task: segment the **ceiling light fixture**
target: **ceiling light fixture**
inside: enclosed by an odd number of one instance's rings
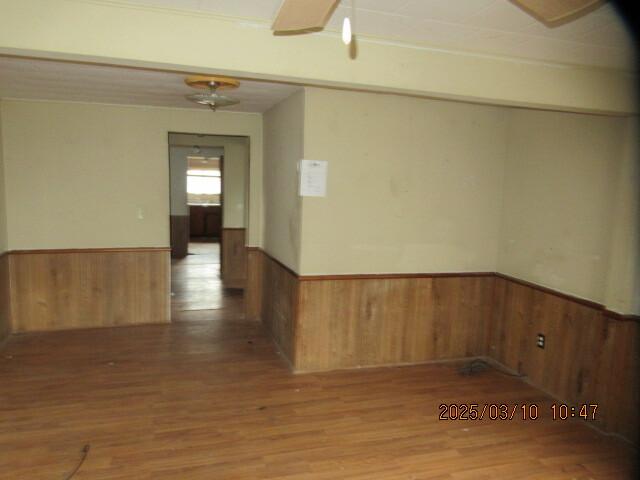
[[[224,107],[240,103],[237,99],[217,93],[218,90],[239,88],[240,82],[231,78],[216,76],[207,76],[197,75],[188,77],[184,80],[186,84],[193,88],[207,89],[210,91],[203,93],[198,93],[185,96],[189,101],[208,106],[215,112],[219,107]]]

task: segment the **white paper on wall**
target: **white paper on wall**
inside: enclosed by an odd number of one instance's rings
[[[326,187],[328,167],[328,162],[321,160],[300,160],[300,179],[299,192],[300,196],[321,197],[326,197]]]

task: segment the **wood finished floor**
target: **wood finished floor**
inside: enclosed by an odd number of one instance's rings
[[[243,301],[243,294],[241,290],[224,288],[220,273],[220,244],[216,242],[193,242],[189,243],[189,255],[182,259],[172,259],[171,268],[172,312],[172,321],[211,320],[237,318],[243,318],[244,314]]]
[[[0,479],[62,480],[77,462],[84,443],[91,443],[90,453],[74,480],[97,479],[323,479],[631,479],[636,451],[623,442],[600,434],[578,421],[552,422],[545,408],[550,399],[518,379],[491,371],[470,377],[461,376],[452,363],[292,376],[259,324],[238,320],[183,323],[21,335],[12,337],[0,354]],[[438,404],[454,402],[540,403],[543,421],[438,421]]]

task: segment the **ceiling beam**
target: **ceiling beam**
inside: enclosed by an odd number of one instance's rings
[[[391,42],[359,39],[357,59],[352,59],[337,35],[325,33],[294,37],[273,35],[268,24],[235,21],[210,14],[155,7],[135,6],[114,0],[0,0],[0,53],[207,74],[218,74],[246,78],[286,81],[312,85],[388,92],[481,103],[595,113],[629,114],[637,111],[635,96],[635,77],[628,72],[522,60],[511,58],[415,47]]]

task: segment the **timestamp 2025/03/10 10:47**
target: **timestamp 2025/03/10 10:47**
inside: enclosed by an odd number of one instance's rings
[[[439,404],[439,420],[512,420],[516,419],[529,420],[537,420],[541,418],[539,405],[534,403],[516,404],[488,404],[456,403],[446,404]],[[582,404],[575,406],[559,403],[552,403],[550,407],[551,419],[556,420],[566,420],[572,418],[581,418],[585,420],[595,420],[598,404]]]

